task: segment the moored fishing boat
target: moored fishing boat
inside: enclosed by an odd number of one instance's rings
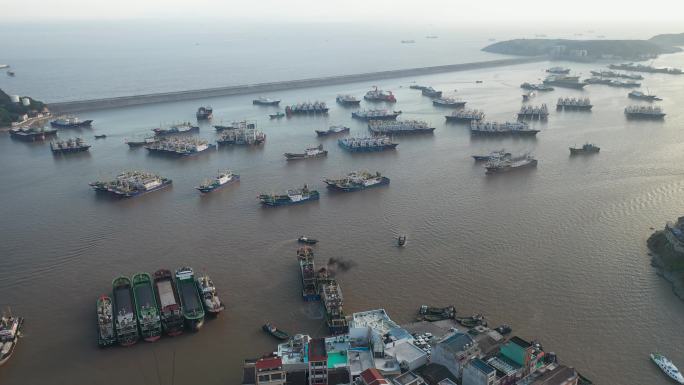
[[[195,284],[194,271],[189,267],[182,267],[176,271],[175,275],[176,279],[175,282],[180,297],[181,307],[186,326],[191,330],[196,331],[200,329],[204,323],[204,318],[205,314],[201,298]]]
[[[348,133],[351,129],[349,127],[341,126],[330,126],[329,129],[324,131],[320,130],[315,130],[317,136],[328,136],[340,134],[344,133]]]
[[[359,105],[361,101],[355,97],[351,95],[338,95],[336,98],[336,102],[344,106],[357,106]]]
[[[375,85],[372,90],[368,91],[364,96],[364,99],[368,101],[376,102],[380,101],[381,102],[395,103],[397,101],[394,95],[390,91],[384,92],[386,91],[381,90]]]
[[[304,203],[310,201],[319,200],[319,192],[315,190],[309,190],[306,184],[300,189],[293,189],[289,190],[284,194],[260,194],[258,198],[264,206],[280,206]]]
[[[500,149],[502,150],[494,151],[486,155],[474,155],[472,156],[476,162],[486,161],[511,158],[512,154],[511,153],[504,150],[504,149]]]
[[[273,99],[266,97],[257,97],[259,98],[253,100],[253,104],[256,105],[275,106],[279,105],[280,101],[280,99]]]
[[[329,109],[325,102],[316,101],[312,103],[311,102],[301,103],[286,107],[285,112],[288,117],[294,115],[327,114]]]
[[[13,128],[9,130],[11,138],[12,138],[24,141],[43,141],[48,137],[53,136],[57,134],[57,129],[33,128]]]
[[[155,297],[160,309],[160,316],[162,328],[165,333],[170,336],[182,335],[184,323],[179,297],[174,283],[171,271],[163,269],[154,272],[154,285]]]
[[[289,334],[275,327],[272,323],[268,322],[262,326],[262,330],[263,330],[267,333],[280,340],[286,340],[289,338]]]
[[[50,122],[51,126],[55,128],[64,128],[62,129],[71,128],[87,128],[91,127],[93,120],[87,120],[81,121],[78,117],[68,116],[67,117],[61,118],[56,119]]]
[[[102,295],[97,299],[96,308],[98,331],[98,345],[102,347],[110,346],[116,342],[116,338],[114,324],[112,299],[108,296]]]
[[[463,107],[465,106],[467,102],[451,97],[440,97],[440,98],[433,100],[433,105],[438,107],[459,108]]]
[[[132,148],[136,147],[140,147],[145,145],[149,145],[158,142],[160,139],[156,137],[145,137],[147,138],[135,139],[131,139],[133,140],[126,139],[125,142],[128,146]]]
[[[401,113],[401,111],[392,111],[384,109],[377,110],[366,110],[356,111],[352,112],[352,118],[363,120],[393,120],[397,118]]]
[[[489,161],[485,166],[486,170],[486,174],[492,174],[501,173],[528,168],[533,168],[537,166],[538,161],[530,155],[526,153],[526,155],[516,157],[512,157],[503,159],[494,159]]]
[[[154,143],[143,146],[151,153],[181,157],[197,155],[215,149],[216,145],[208,143],[207,140],[188,137],[175,137],[173,138],[165,138]]]
[[[389,150],[395,149],[397,147],[398,143],[393,142],[389,137],[383,136],[377,137],[356,137],[339,139],[338,142],[339,146],[348,151],[353,152],[371,152]]]
[[[432,134],[436,127],[431,127],[426,121],[410,120],[397,121],[385,120],[371,120],[368,124],[368,128],[372,134],[379,135],[400,135],[423,134]]]
[[[651,353],[650,356],[651,360],[669,377],[675,381],[680,384],[684,384],[684,377],[675,365],[667,358],[663,355],[659,353]]]
[[[293,160],[301,160],[306,159],[326,157],[328,153],[328,150],[323,150],[323,145],[318,145],[320,146],[306,148],[304,153],[285,153],[284,155],[288,161]]]
[[[480,121],[484,119],[485,115],[483,111],[477,110],[473,110],[467,109],[469,110],[461,110],[455,111],[451,114],[445,116],[447,122],[463,122]]]
[[[421,90],[422,95],[434,98],[441,98],[442,96],[442,91],[435,90],[433,87],[429,86],[422,89]]]
[[[98,135],[94,135],[94,138],[97,139],[103,139],[107,137],[107,135],[105,134],[102,134]]]
[[[323,179],[329,189],[347,192],[357,191],[369,188],[383,185],[387,185],[390,183],[390,179],[381,175],[378,171],[374,174],[367,172],[352,172],[341,178],[337,179]]]
[[[277,119],[282,118],[286,116],[286,114],[282,112],[278,112],[274,114],[269,114],[270,119]]]
[[[212,107],[206,106],[203,106],[199,107],[196,113],[196,117],[198,121],[201,120],[208,120],[212,119],[213,115],[213,111]]]
[[[140,329],[140,333],[144,341],[153,342],[159,339],[162,333],[162,329],[160,313],[158,304],[156,300],[151,277],[148,273],[137,273],[132,277],[133,291],[136,308],[138,324]]]
[[[50,142],[50,147],[53,154],[65,154],[88,151],[91,146],[85,143],[82,138],[70,139],[64,140],[59,140]]]
[[[207,274],[200,276],[196,279],[197,288],[200,293],[205,311],[210,314],[215,316],[225,309],[224,305],[221,301],[213,282]]]
[[[124,172],[118,175],[114,180],[106,181],[95,181],[88,184],[98,193],[109,193],[116,197],[127,198],[138,196],[165,188],[172,184],[172,180],[158,175],[141,171],[134,171],[130,172]]]
[[[309,244],[316,244],[318,241],[315,239],[309,238],[304,236],[300,236],[298,239],[299,244],[300,243]]]
[[[139,338],[138,327],[134,308],[134,304],[131,281],[128,277],[121,276],[113,280],[113,294],[115,321],[115,329],[118,343],[122,346],[129,346],[135,344]]]
[[[571,147],[569,148],[571,155],[584,154],[597,153],[600,151],[600,147],[590,143],[586,143],[580,147]]]
[[[226,185],[234,182],[239,181],[240,176],[233,173],[230,169],[225,171],[219,171],[217,176],[210,180],[207,180],[199,186],[195,188],[203,193],[208,193],[222,187]]]
[[[315,301],[320,300],[320,294],[318,288],[318,282],[317,271],[315,267],[313,249],[308,246],[298,248],[297,255],[299,261],[302,284],[302,298],[306,301]]]
[[[184,122],[170,127],[165,129],[163,128],[156,128],[152,130],[156,136],[161,136],[183,134],[195,132],[199,132],[199,126],[195,126],[188,122]]]
[[[221,124],[213,126],[217,132],[220,132],[226,130],[252,129],[256,129],[256,121],[240,120],[242,121],[233,121],[228,125],[224,125],[221,121]]]
[[[6,363],[12,356],[16,348],[20,336],[21,330],[24,320],[22,317],[17,317],[10,315],[3,314],[0,320],[0,366]]]

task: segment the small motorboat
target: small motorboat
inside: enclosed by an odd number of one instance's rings
[[[279,112],[275,114],[269,114],[270,119],[279,119],[284,117],[285,115],[285,113],[281,112]]]
[[[403,247],[406,243],[406,235],[400,235],[399,237],[398,235],[397,242],[399,247]]]
[[[262,326],[262,329],[269,334],[276,338],[280,340],[285,340],[289,338],[289,334],[277,328],[272,324],[268,322]]]
[[[487,323],[483,315],[479,314],[476,314],[470,317],[465,317],[455,318],[456,321],[462,325],[466,327],[471,328],[481,325],[483,326],[487,326]]]
[[[102,135],[95,135],[94,138],[97,139],[103,139],[107,137],[105,134],[100,134]]]
[[[298,239],[299,244],[300,243],[311,244],[315,244],[319,241],[318,240],[310,238],[304,236],[300,236]]]

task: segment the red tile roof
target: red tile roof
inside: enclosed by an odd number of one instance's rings
[[[255,365],[257,370],[274,369],[276,369],[282,367],[282,361],[280,357],[266,357],[258,360]]]
[[[326,349],[325,340],[321,338],[316,339],[312,339],[309,343],[308,350],[308,359],[311,363],[311,361],[327,361],[327,353]]]
[[[379,372],[376,368],[370,368],[363,371],[360,375],[363,380],[365,385],[385,385],[390,384]]]

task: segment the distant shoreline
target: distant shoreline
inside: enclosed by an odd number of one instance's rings
[[[53,114],[60,114],[102,109],[117,108],[149,104],[191,100],[215,97],[268,92],[283,90],[350,83],[363,81],[387,79],[411,76],[415,76],[480,69],[538,62],[549,60],[547,56],[528,57],[504,59],[448,65],[415,68],[347,75],[325,77],[287,81],[230,86],[204,89],[148,94],[108,98],[50,103],[48,106]]]

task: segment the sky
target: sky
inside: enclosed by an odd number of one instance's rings
[[[315,0],[32,0],[28,1],[0,0],[0,21],[11,22],[82,20],[166,19],[192,19],[199,18],[220,19],[245,22],[378,22],[384,23],[401,22],[442,25],[482,24],[488,22],[504,22],[508,24],[537,22],[552,23],[559,22],[571,24],[593,21],[620,23],[638,22],[681,24],[684,30],[684,0],[575,0],[564,2],[557,2],[546,0]]]

